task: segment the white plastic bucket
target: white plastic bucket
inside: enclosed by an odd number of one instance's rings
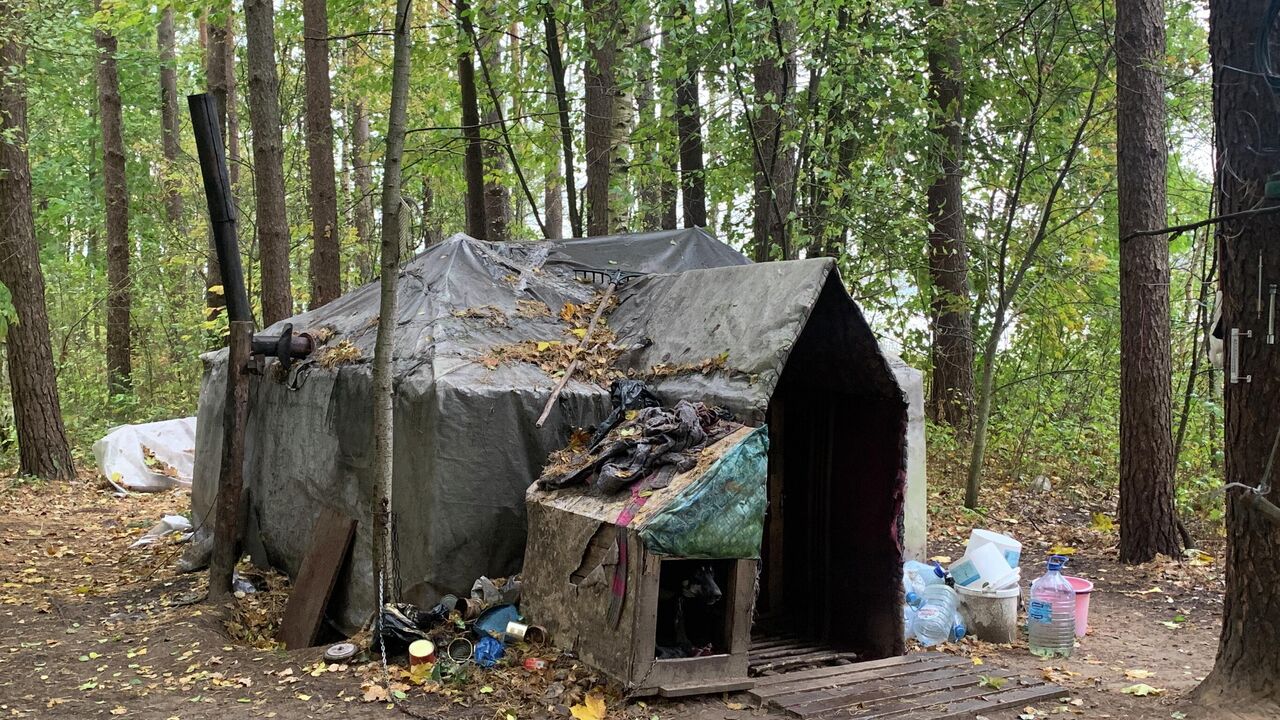
[[[950,567],[950,572],[957,585],[982,589],[1003,588],[1016,582],[1016,570],[1009,565],[1000,549],[992,543],[982,543],[974,547],[970,547],[962,558]]]
[[[1021,587],[1016,584],[1012,587],[995,590],[984,590],[960,586],[956,587],[960,603],[960,613],[964,620],[968,632],[983,641],[997,643],[1012,643],[1016,638],[1018,605],[1021,592]]]
[[[1006,535],[983,529],[972,529],[970,536],[967,551],[971,551],[977,546],[983,544],[991,544],[997,546],[1004,556],[1006,561],[1011,568],[1017,568],[1020,562],[1021,546],[1020,542]]]

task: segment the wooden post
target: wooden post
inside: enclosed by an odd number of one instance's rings
[[[247,372],[254,326],[253,321],[230,321],[229,326],[227,376],[223,414],[223,429],[222,450],[216,508],[214,543],[210,562],[209,599],[215,603],[225,602],[231,596],[233,570],[239,558],[243,488],[244,436],[248,407],[249,380]]]

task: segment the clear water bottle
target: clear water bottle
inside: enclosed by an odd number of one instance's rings
[[[937,584],[926,587],[922,594],[922,605],[918,610],[912,627],[914,635],[921,644],[930,646],[948,641],[952,635],[954,617],[958,599],[954,589],[944,584]]]
[[[917,611],[915,607],[910,604],[903,604],[904,634],[904,639],[910,639],[913,635],[913,627]]]
[[[957,642],[961,640],[967,635],[967,628],[960,613],[956,611],[953,616],[950,641]]]
[[[1074,647],[1075,633],[1075,591],[1060,571],[1066,562],[1066,557],[1055,555],[1048,560],[1046,573],[1032,583],[1027,611],[1028,619],[1029,647],[1033,654],[1048,658],[1070,656]]]

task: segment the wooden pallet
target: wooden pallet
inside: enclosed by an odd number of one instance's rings
[[[835,664],[847,665],[857,657],[855,653],[835,651],[822,643],[812,641],[790,634],[762,636],[754,638],[749,656],[749,674],[753,676],[770,675],[813,667]]]
[[[756,686],[747,693],[759,703],[768,705],[800,718],[816,718],[837,715],[842,718],[893,718],[897,720],[917,720],[970,717],[975,714],[1012,707],[1067,695],[1066,689],[1035,679],[1022,678],[997,669],[977,670],[968,658],[934,653],[919,653],[872,661],[786,672],[756,678]],[[1005,678],[999,690],[980,683],[980,675]]]

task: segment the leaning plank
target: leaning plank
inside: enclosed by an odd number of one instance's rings
[[[862,663],[838,667],[847,672],[791,682],[777,683],[761,686],[758,682],[756,687],[749,694],[758,701],[762,701],[796,693],[845,686],[868,680],[895,678],[936,669],[955,666],[969,666],[972,662],[966,657],[945,657],[928,662],[919,662],[879,668],[861,668]]]
[[[289,649],[311,646],[317,637],[332,590],[349,550],[357,523],[353,518],[326,507],[320,513],[313,527],[311,543],[288,599],[277,638]]]
[[[932,691],[956,687],[977,685],[978,679],[969,668],[953,666],[895,678],[878,678],[853,685],[786,696],[773,701],[789,710],[800,709],[821,712],[855,705],[869,701],[882,701],[925,694]]]
[[[1056,685],[1043,684],[1029,687],[1016,687],[969,700],[950,704],[941,709],[918,710],[894,716],[895,720],[941,720],[949,718],[967,718],[974,714],[1016,707],[1043,700],[1063,697],[1069,694],[1066,689]]]
[[[752,651],[772,649],[777,647],[794,644],[803,641],[793,636],[784,638],[776,637],[770,637],[757,640],[753,638]]]
[[[918,653],[861,662],[840,666],[817,668],[764,677],[756,678],[756,687],[759,688],[774,684],[825,677],[853,671],[858,671],[889,667],[908,664],[915,664],[933,659],[951,657],[938,653]]]

